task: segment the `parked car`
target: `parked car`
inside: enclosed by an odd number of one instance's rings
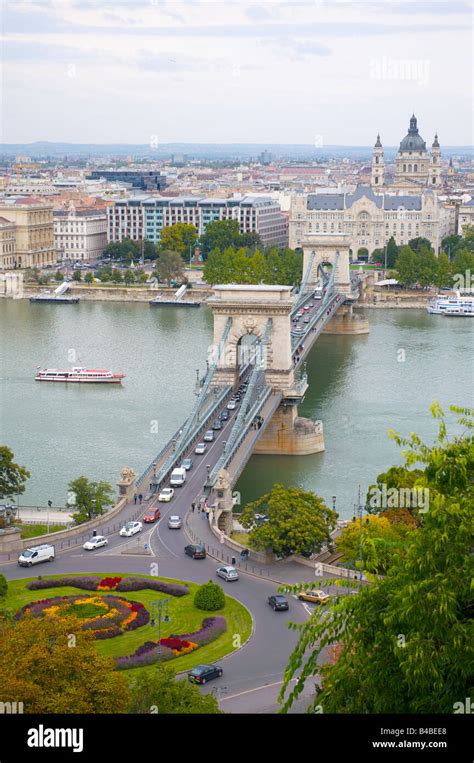
[[[183,460],[181,464],[181,468],[183,468],[187,471],[188,471],[192,468],[193,464],[193,462],[191,458],[187,458]]]
[[[321,604],[327,603],[330,599],[330,595],[321,590],[309,590],[307,591],[298,593],[298,599],[301,600]]]
[[[216,575],[221,578],[225,580],[226,582],[230,582],[235,581],[239,579],[239,575],[237,570],[233,567],[229,566],[221,566],[216,571]]]
[[[206,443],[202,442],[201,442],[196,445],[194,452],[198,455],[201,455],[205,453],[207,449]]]
[[[149,509],[143,517],[143,521],[147,523],[152,523],[160,519],[161,515],[161,512],[159,508],[151,507],[153,508]]]
[[[169,517],[168,522],[168,528],[171,529],[180,529],[182,525],[182,521],[180,517],[176,515],[173,515]]]
[[[94,550],[101,547],[108,545],[108,539],[103,536],[98,535],[91,538],[83,544],[83,549],[88,550]]]
[[[20,555],[18,559],[18,564],[21,566],[25,566],[30,567],[35,564],[45,561],[53,561],[55,558],[55,545],[45,544],[40,545],[25,549]]]
[[[289,605],[288,601],[286,597],[282,595],[272,595],[268,597],[268,604],[272,607],[274,611],[283,611],[289,609]]]
[[[212,429],[206,431],[203,438],[204,442],[210,442],[214,441],[215,436],[213,431]]]
[[[132,521],[127,523],[124,527],[121,528],[119,535],[123,537],[129,537],[141,531],[143,527],[141,521]]]
[[[216,431],[223,429],[222,428],[222,422],[220,419],[216,419],[213,423],[212,425],[212,429]]]
[[[170,502],[173,497],[175,492],[173,488],[163,488],[159,494],[158,499],[161,502]]]
[[[194,559],[202,559],[206,558],[206,551],[203,545],[195,544],[191,544],[186,546],[184,550],[186,554]]]
[[[270,521],[268,515],[264,514],[256,513],[254,516],[255,522],[258,524],[266,522]]]
[[[229,418],[229,413],[227,409],[225,409],[225,410],[221,412],[220,417],[221,421],[227,421]]]
[[[223,676],[223,670],[219,666],[213,665],[199,665],[188,672],[188,680],[193,683],[204,685],[208,681]]]

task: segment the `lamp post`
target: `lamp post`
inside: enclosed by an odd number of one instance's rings
[[[359,519],[359,564],[360,568],[359,573],[359,581],[361,584],[362,578],[363,558],[362,535],[362,523],[363,513],[364,507],[361,502],[361,493],[360,486],[359,484],[358,493],[358,499],[357,512]],[[355,511],[356,507],[354,505],[354,516],[353,521],[355,521]]]
[[[170,621],[168,610],[168,603],[171,599],[168,597],[161,600],[157,601],[151,603],[151,613],[152,615],[150,623],[151,627],[155,627],[156,624],[158,628],[158,661],[160,664],[161,658],[161,625],[162,621],[166,623]]]
[[[336,509],[336,499],[337,499],[336,495],[332,495],[332,508],[334,512]]]

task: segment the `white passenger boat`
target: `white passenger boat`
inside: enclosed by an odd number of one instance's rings
[[[474,295],[462,295],[459,290],[454,294],[444,295],[440,294],[434,299],[429,302],[427,306],[427,311],[432,314],[466,317],[474,317]]]
[[[125,376],[124,374],[118,374],[108,370],[88,369],[81,367],[73,367],[72,369],[62,370],[47,368],[43,369],[35,376],[35,380],[40,381],[57,382],[90,383],[120,383]]]

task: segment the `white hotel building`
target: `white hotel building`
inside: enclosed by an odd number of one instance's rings
[[[140,196],[116,201],[113,206],[107,207],[107,233],[109,242],[118,241],[127,238],[134,240],[146,239],[159,244],[161,228],[179,223],[193,224],[199,236],[203,234],[208,223],[217,220],[238,220],[241,233],[257,232],[265,246],[288,246],[288,221],[286,216],[282,214],[280,205],[271,197],[241,196],[224,199],[197,197],[160,197]]]
[[[100,257],[107,243],[107,220],[105,210],[82,209],[80,210],[56,210],[53,215],[55,244],[58,254],[59,261],[68,260],[75,262],[88,262]]]

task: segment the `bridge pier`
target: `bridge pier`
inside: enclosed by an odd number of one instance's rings
[[[256,443],[254,449],[254,454],[279,455],[307,455],[321,452],[325,450],[322,421],[314,421],[297,415],[297,405],[283,405],[277,409],[262,436]]]
[[[368,334],[370,329],[368,319],[354,313],[352,305],[342,305],[331,319],[322,330],[322,334],[339,335],[349,335]]]

